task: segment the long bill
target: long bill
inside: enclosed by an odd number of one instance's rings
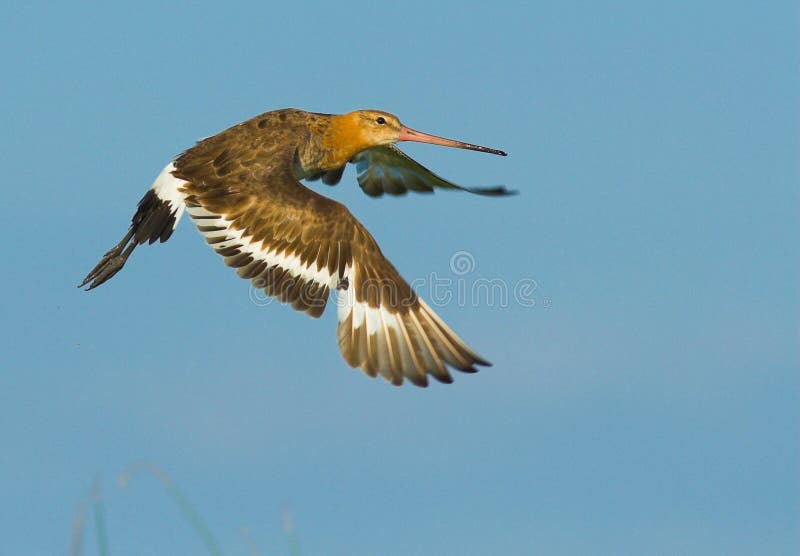
[[[414,130],[404,126],[401,129],[398,141],[412,141],[444,146],[472,150],[494,154],[502,156],[507,156],[506,152],[499,150],[450,139],[444,138]]]

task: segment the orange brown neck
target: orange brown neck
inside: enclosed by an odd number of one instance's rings
[[[356,154],[369,147],[373,146],[366,135],[360,122],[361,118],[355,112],[341,115],[331,115],[330,124],[322,138],[322,147],[324,155],[321,168],[337,168],[343,166]]]

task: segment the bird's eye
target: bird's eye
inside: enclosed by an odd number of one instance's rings
[[[381,116],[380,116],[375,119],[376,123],[380,125],[384,125],[386,122],[385,118]]]

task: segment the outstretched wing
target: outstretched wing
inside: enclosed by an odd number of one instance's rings
[[[429,374],[443,382],[452,382],[447,366],[466,372],[475,372],[474,365],[489,365],[475,353],[420,300],[381,252],[373,238],[345,207],[306,188],[295,177],[292,170],[292,154],[272,152],[268,164],[252,163],[229,145],[217,155],[192,156],[191,151],[176,161],[178,176],[186,181],[186,210],[210,246],[224,258],[225,263],[266,293],[314,317],[320,316],[324,310],[331,290],[339,290],[338,342],[345,361],[372,376],[380,375],[398,386],[406,379],[417,385],[426,386]]]
[[[507,190],[505,186],[481,187],[462,187],[440,177],[417,162],[393,145],[387,145],[369,148],[357,154],[350,161],[356,164],[358,183],[367,195],[376,197],[387,193],[391,195],[403,195],[409,190],[421,192],[431,192],[436,188],[455,189],[486,196],[502,196],[515,194],[517,192]]]

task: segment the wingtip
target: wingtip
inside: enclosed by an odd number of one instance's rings
[[[518,194],[519,190],[509,190],[503,185],[499,185],[495,186],[466,188],[463,188],[471,193],[483,196],[492,197],[500,197],[513,196]]]
[[[473,365],[459,370],[465,373],[471,374],[478,373],[479,369],[475,366],[490,367],[493,365],[490,363],[482,360],[480,361],[475,361]]]
[[[519,191],[514,189],[509,189],[504,185],[499,185],[501,186],[496,186],[497,191],[498,191],[497,195],[500,196],[513,196],[519,194]]]

